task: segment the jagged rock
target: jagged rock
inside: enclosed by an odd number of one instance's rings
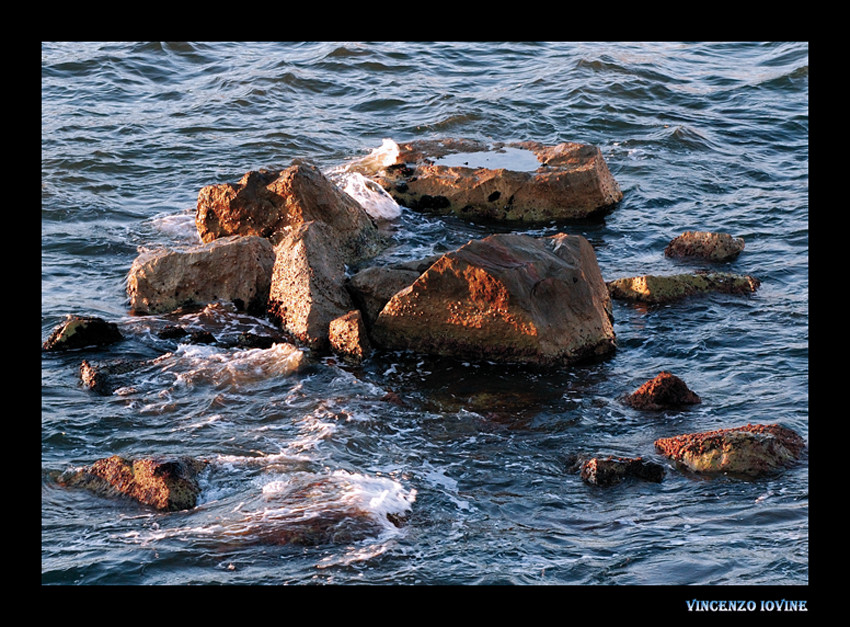
[[[54,328],[47,340],[42,344],[42,349],[46,351],[55,351],[77,349],[108,345],[122,340],[123,336],[115,323],[105,321],[101,318],[93,316],[86,316],[68,315],[63,323]]]
[[[346,314],[331,321],[329,327],[329,339],[332,351],[350,363],[358,364],[367,356],[371,348],[360,310],[352,310]]]
[[[195,508],[200,491],[197,474],[206,466],[207,462],[188,457],[157,457],[128,460],[118,455],[98,460],[90,466],[64,472],[58,479],[59,483],[68,487],[87,489],[101,496],[110,497],[122,495],[159,510],[172,511]]]
[[[230,236],[184,250],[161,250],[143,253],[136,258],[128,274],[127,289],[132,311],[137,314],[154,314],[174,311],[181,307],[197,306],[218,301],[238,302],[253,312],[265,311],[275,257],[274,247],[268,240],[255,236]]]
[[[372,257],[386,246],[386,242],[370,217],[354,198],[344,192],[313,165],[301,163],[280,171],[253,171],[246,173],[238,184],[217,184],[204,187],[199,192],[196,214],[196,225],[202,241],[209,242],[219,238],[234,235],[251,235],[267,238],[275,245],[285,238],[290,230],[308,222],[315,221],[327,224],[334,230],[336,245],[342,253],[346,263],[355,263]]]
[[[452,213],[468,219],[503,220],[536,223],[562,219],[584,218],[607,211],[622,199],[622,192],[610,172],[598,147],[574,143],[545,146],[536,142],[501,143],[491,144],[463,139],[422,140],[400,145],[396,161],[377,174],[375,179],[400,205],[445,214]]]
[[[303,224],[289,232],[276,248],[276,257],[269,296],[268,312],[282,329],[309,347],[324,350],[329,347],[329,326],[331,321],[344,315],[355,308],[349,293],[345,287],[345,264],[343,255],[337,246],[333,229],[324,223],[315,221]]]
[[[743,238],[733,238],[730,234],[694,231],[687,231],[672,240],[665,249],[665,255],[672,258],[688,258],[693,257],[714,262],[725,262],[733,260],[744,250],[745,244]]]
[[[659,410],[701,403],[700,397],[688,388],[684,381],[671,373],[664,371],[651,380],[647,381],[625,399],[626,404],[636,409],[649,410]]]
[[[760,281],[753,276],[713,272],[699,272],[691,274],[679,274],[666,276],[650,275],[617,279],[606,283],[612,298],[619,300],[655,304],[674,302],[692,296],[714,292],[733,294],[747,294],[755,292],[760,287]]]
[[[650,482],[662,482],[665,472],[664,467],[657,463],[646,461],[641,458],[627,458],[610,456],[605,458],[593,457],[582,462],[580,468],[580,476],[582,480],[590,484],[602,486],[610,486],[631,477]]]
[[[745,476],[759,476],[785,467],[800,459],[805,449],[805,443],[802,437],[792,430],[776,424],[766,425],[749,425],[706,432],[680,435],[656,440],[655,445],[657,450],[688,470],[699,473],[726,473]]]
[[[147,366],[156,363],[158,359],[140,360],[120,359],[98,362],[83,361],[80,366],[80,377],[82,385],[86,388],[101,395],[110,395],[120,388],[132,386],[133,380],[130,375]]]
[[[376,344],[391,349],[496,361],[547,364],[568,364],[588,357],[605,355],[615,349],[609,297],[591,246],[583,237],[560,234],[552,237],[536,238],[519,234],[499,234],[471,241],[457,250],[444,254],[409,286],[394,295],[380,312],[371,331]]]

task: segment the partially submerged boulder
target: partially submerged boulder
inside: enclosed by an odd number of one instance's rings
[[[580,468],[580,476],[582,480],[589,484],[601,486],[609,486],[630,478],[658,483],[662,481],[665,473],[664,466],[639,458],[609,457],[593,457],[582,462]]]
[[[636,409],[647,410],[654,410],[673,409],[701,403],[700,397],[691,390],[683,380],[667,371],[663,371],[652,379],[646,382],[624,399],[626,404]]]
[[[315,166],[303,162],[280,171],[253,171],[246,173],[237,184],[226,183],[206,186],[199,191],[196,214],[196,224],[200,237],[205,242],[232,235],[253,235],[268,239],[275,245],[285,238],[290,230],[308,222],[317,221],[331,226],[335,232],[336,247],[340,248],[347,263],[354,263],[375,256],[386,244],[374,222],[359,203],[330,180]]]
[[[727,262],[736,259],[744,249],[745,245],[743,238],[734,238],[730,234],[698,231],[688,231],[673,239],[664,250],[665,255],[672,258],[693,258],[716,262]]]
[[[149,360],[115,359],[113,360],[96,362],[87,360],[83,360],[80,366],[80,377],[82,386],[100,395],[110,395],[120,388],[133,385],[134,379],[132,375],[147,366],[156,363],[157,359]]]
[[[197,474],[208,465],[206,461],[183,456],[175,457],[156,457],[131,460],[116,455],[111,457],[98,460],[90,466],[67,471],[58,478],[59,483],[68,487],[84,488],[104,497],[126,496],[158,510],[171,511],[190,509],[196,506],[200,490]]]
[[[583,237],[560,234],[542,239],[520,234],[498,234],[479,240],[473,240],[456,250],[442,255],[408,287],[393,295],[378,315],[372,329],[372,339],[381,346],[392,349],[493,361],[564,365],[614,351],[616,343],[611,317],[610,300],[591,245]]]
[[[646,275],[617,279],[606,283],[612,299],[651,304],[660,304],[673,302],[693,296],[715,292],[731,294],[749,294],[754,292],[760,287],[760,280],[749,275],[739,275],[730,273],[710,272],[698,272],[665,276],[655,275]]]
[[[42,349],[46,351],[59,351],[95,347],[108,345],[122,340],[123,336],[115,323],[109,322],[99,317],[91,316],[68,315],[63,323],[55,327],[48,338],[43,342]]]
[[[290,231],[277,247],[269,295],[268,312],[282,329],[307,346],[321,350],[329,349],[329,327],[331,322],[355,308],[350,295],[345,286],[345,262],[343,254],[335,245],[335,236],[333,230],[323,222],[312,221],[301,225]]]
[[[370,343],[360,310],[353,310],[331,321],[329,327],[329,340],[332,351],[345,361],[354,364],[358,364],[367,356],[371,349]]]
[[[658,451],[686,469],[698,473],[727,473],[746,476],[759,476],[788,466],[800,459],[805,449],[805,443],[802,437],[792,430],[776,424],[764,425],[749,425],[706,432],[680,435],[656,440],[655,445]]]
[[[501,220],[535,223],[566,219],[586,218],[607,211],[622,199],[622,192],[613,177],[598,147],[575,143],[546,146],[536,142],[526,142],[490,144],[466,139],[417,140],[400,146],[395,162],[386,166],[375,178],[400,205],[445,214],[453,214],[470,219]]]
[[[154,314],[174,311],[181,307],[202,305],[218,301],[239,302],[249,311],[265,311],[275,257],[274,248],[268,240],[257,236],[229,236],[183,250],[164,249],[143,253],[136,258],[129,272],[127,286],[131,310],[137,314]]]

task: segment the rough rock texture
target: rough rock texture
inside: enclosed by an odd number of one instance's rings
[[[360,310],[352,310],[346,314],[331,321],[329,327],[329,340],[332,351],[350,363],[358,364],[367,356],[371,349],[371,347]]]
[[[785,467],[800,459],[805,448],[805,443],[802,437],[794,431],[776,424],[768,425],[749,425],[745,426],[658,439],[654,442],[657,450],[688,470],[700,473],[728,473],[747,476],[759,476]]]
[[[614,350],[616,342],[611,319],[610,301],[592,247],[583,237],[560,234],[552,237],[538,238],[517,234],[500,234],[469,242],[457,250],[444,254],[410,285],[393,296],[380,312],[372,329],[372,340],[384,347],[426,353],[495,361],[547,364],[568,364],[587,357],[604,355]]]
[[[716,262],[725,262],[735,260],[744,249],[745,245],[743,238],[733,238],[730,234],[694,231],[687,231],[672,240],[665,249],[665,255],[672,258],[696,258]]]
[[[625,403],[636,409],[649,410],[659,410],[701,403],[700,397],[688,388],[684,381],[669,372],[664,371],[651,380],[647,381],[634,392],[625,398]]]
[[[176,511],[195,507],[200,490],[197,475],[206,466],[206,462],[188,457],[159,457],[130,460],[117,456],[98,460],[90,466],[65,472],[58,479],[59,483],[69,487],[84,488],[106,497],[124,495],[159,510]]]
[[[134,262],[128,275],[127,290],[132,311],[137,314],[153,314],[169,312],[185,306],[201,305],[221,300],[244,303],[248,311],[265,311],[275,256],[274,248],[268,240],[255,236],[230,236],[184,250],[160,250],[141,254]]]
[[[620,482],[630,477],[653,482],[662,482],[665,472],[664,467],[659,464],[646,461],[641,458],[626,458],[609,456],[605,458],[595,457],[588,459],[581,464],[580,471],[581,479],[590,484],[602,486],[609,486]]]
[[[347,280],[346,285],[354,301],[365,316],[365,321],[369,327],[373,324],[380,312],[386,304],[396,293],[409,286],[429,267],[440,258],[440,254],[425,259],[380,266],[371,266],[359,271]]]
[[[622,199],[622,192],[611,174],[599,149],[594,146],[572,143],[547,146],[534,142],[491,145],[464,139],[424,140],[399,145],[399,155],[395,162],[377,175],[376,179],[400,205],[444,214],[453,213],[468,219],[503,220],[536,223],[554,220],[583,218],[606,211]],[[534,171],[520,171],[515,169],[440,165],[439,158],[458,153],[480,153],[507,148],[534,153],[540,166]]]
[[[607,282],[607,287],[613,299],[654,304],[669,303],[697,295],[715,292],[734,294],[747,294],[755,292],[760,285],[760,281],[753,276],[713,272],[699,272],[691,274],[680,274],[667,276],[649,275],[619,279]]]
[[[329,348],[329,328],[330,322],[356,308],[345,286],[345,264],[342,252],[336,247],[333,229],[324,223],[315,221],[300,225],[288,233],[276,248],[276,258],[271,282],[268,311],[282,329],[307,346],[321,350]]]
[[[289,230],[307,222],[318,221],[332,226],[336,233],[336,246],[341,249],[347,263],[354,263],[372,257],[386,245],[372,220],[356,200],[343,191],[314,166],[301,163],[278,172],[254,171],[246,173],[238,184],[221,184],[206,186],[199,193],[196,214],[196,225],[202,241],[207,242],[230,235],[253,235],[270,239],[274,245],[286,237]]]
[[[108,322],[99,317],[68,315],[63,323],[54,328],[47,340],[42,345],[42,350],[49,351],[69,350],[108,345],[122,340],[123,336],[115,323]]]

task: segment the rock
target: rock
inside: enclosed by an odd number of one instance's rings
[[[699,473],[728,473],[745,476],[760,476],[787,466],[800,459],[805,448],[804,439],[794,431],[776,424],[766,425],[749,425],[745,426],[658,439],[654,442],[657,450],[688,470]]]
[[[501,220],[538,223],[564,219],[586,218],[607,211],[622,199],[622,192],[610,172],[598,147],[570,142],[548,147],[535,142],[526,142],[492,145],[465,139],[447,139],[435,141],[423,140],[400,145],[396,161],[377,174],[375,179],[400,205],[445,214],[451,213],[469,219]]]
[[[605,458],[595,457],[588,459],[581,464],[580,471],[581,479],[590,484],[602,486],[610,486],[631,477],[652,482],[661,482],[665,473],[664,467],[659,464],[646,461],[641,458],[627,458],[610,456]]]
[[[685,382],[671,373],[664,371],[651,380],[642,385],[625,399],[626,404],[636,409],[647,410],[660,410],[680,407],[684,405],[700,404],[701,400],[699,396],[689,389]]]
[[[307,346],[321,351],[329,348],[329,323],[356,308],[345,286],[345,264],[342,252],[335,245],[336,241],[333,229],[324,223],[315,221],[303,224],[291,231],[277,247],[269,297],[268,312],[282,329]]]
[[[58,478],[59,483],[68,487],[84,488],[102,496],[110,497],[122,495],[159,510],[172,511],[195,508],[200,491],[197,474],[206,466],[207,462],[188,457],[158,457],[129,460],[116,455],[95,461],[91,466],[67,471]]]
[[[238,184],[221,184],[206,186],[199,193],[196,214],[196,225],[202,241],[209,242],[222,237],[237,235],[251,235],[269,239],[274,245],[286,237],[290,230],[304,223],[314,221],[325,223],[333,228],[337,245],[342,251],[346,263],[355,263],[372,257],[385,247],[386,243],[373,221],[356,200],[344,192],[313,165],[301,163],[278,172],[254,171],[246,173]]]
[[[80,375],[82,386],[100,395],[111,395],[118,389],[132,385],[132,379],[128,376],[149,365],[156,363],[157,359],[147,360],[118,359],[102,362],[91,362],[85,359],[80,365]]]
[[[607,286],[612,299],[653,304],[669,303],[697,295],[715,292],[733,294],[747,294],[755,292],[760,285],[760,281],[753,276],[713,272],[699,272],[691,274],[680,274],[667,276],[649,275],[619,279],[607,282]]]
[[[54,328],[47,340],[42,345],[43,351],[56,351],[105,346],[122,340],[123,337],[116,324],[94,316],[88,316],[68,315],[63,323]]]
[[[329,328],[329,340],[332,351],[349,363],[358,364],[367,356],[371,347],[360,310],[352,310],[346,314],[331,321]]]
[[[726,233],[719,233],[692,231],[687,231],[672,240],[665,249],[665,255],[672,258],[684,258],[693,257],[714,262],[725,262],[735,260],[744,249],[745,244],[743,238],[734,238]]]
[[[444,254],[409,286],[394,295],[380,312],[371,330],[374,343],[389,349],[494,361],[546,364],[569,364],[585,358],[605,355],[615,349],[615,339],[610,312],[610,301],[592,248],[584,237],[560,234],[552,237],[536,238],[519,234],[500,234],[469,242],[457,250]]]
[[[275,258],[274,248],[268,240],[255,236],[230,236],[184,250],[160,250],[139,255],[131,267],[127,283],[131,309],[135,314],[154,314],[170,312],[182,307],[203,305],[221,300],[241,303],[251,312],[265,312]]]
[[[392,296],[410,285],[442,255],[436,255],[422,260],[392,264],[384,266],[370,266],[356,273],[346,281],[346,285],[355,303],[364,315],[367,326],[371,327],[380,312]]]

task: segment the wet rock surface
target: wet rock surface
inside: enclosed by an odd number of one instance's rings
[[[58,477],[58,482],[67,487],[86,489],[104,497],[124,496],[158,510],[173,511],[195,508],[200,490],[197,475],[208,463],[189,457],[155,457],[130,460],[116,455],[95,461],[91,466],[67,471]]]
[[[581,461],[579,467],[579,473],[582,480],[589,484],[601,486],[610,486],[631,478],[657,483],[662,481],[666,472],[663,466],[654,462],[647,461],[641,458],[609,457],[594,457]]]
[[[444,214],[452,213],[471,220],[496,220],[537,223],[554,220],[587,218],[609,210],[622,199],[622,192],[611,174],[599,149],[594,146],[572,143],[547,146],[534,142],[522,142],[507,144],[491,144],[463,139],[416,141],[400,145],[397,161],[386,168],[375,178],[399,204],[415,209]],[[509,150],[527,153],[536,166],[531,172],[512,169],[511,160],[499,160],[498,155]],[[447,166],[439,161],[449,156],[460,157]]]
[[[641,385],[637,390],[625,397],[624,402],[635,409],[648,410],[676,409],[680,407],[702,403],[700,397],[691,390],[683,380],[667,371],[663,371],[655,377]]]
[[[86,316],[68,315],[63,323],[57,325],[42,345],[42,351],[60,351],[104,346],[121,341],[124,337],[116,324],[95,316]]]
[[[660,275],[645,275],[613,280],[606,283],[612,299],[650,304],[661,304],[679,301],[691,297],[712,293],[720,293],[744,295],[754,293],[760,286],[760,281],[755,277],[730,273],[710,272],[697,272],[664,276]]]
[[[673,239],[664,250],[665,256],[673,258],[689,258],[700,259],[715,262],[728,262],[737,258],[744,249],[745,245],[743,238],[734,238],[730,234],[698,231],[688,231]]]
[[[760,476],[791,465],[800,459],[806,448],[803,438],[792,430],[776,424],[768,425],[757,424],[698,433],[680,435],[656,440],[654,445],[658,451],[689,471],[710,474],[723,473],[746,476]]]

